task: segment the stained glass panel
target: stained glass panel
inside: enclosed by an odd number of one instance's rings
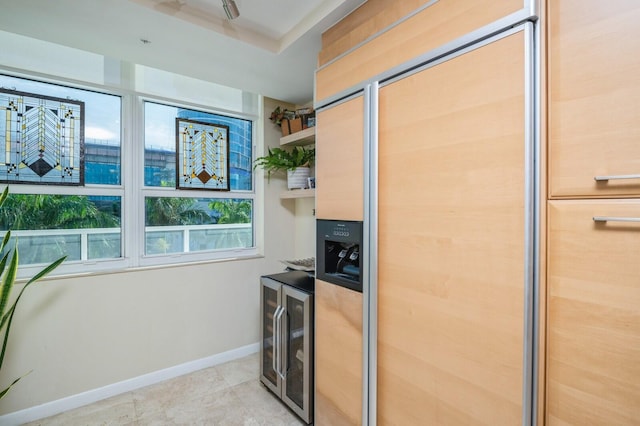
[[[229,190],[229,145],[228,140],[229,130],[228,126],[217,125],[191,120],[176,118],[176,146],[178,163],[176,181],[176,188],[181,189],[194,189]]]
[[[43,96],[19,91],[0,89],[0,111],[4,110],[4,114],[0,113],[0,143],[0,182],[14,183],[80,185],[84,185],[84,102],[67,99]]]

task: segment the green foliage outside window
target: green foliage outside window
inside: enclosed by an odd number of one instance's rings
[[[96,204],[87,196],[71,195],[48,195],[12,194],[6,199],[0,214],[0,229],[27,230],[60,229],[105,228],[120,227],[119,214],[119,205],[111,206],[112,210],[118,209],[118,211],[108,211],[100,210]]]
[[[192,198],[162,197],[149,197],[145,199],[145,226],[171,226],[208,224],[213,223],[208,213],[197,206],[197,200]]]
[[[51,230],[114,229],[118,232],[102,233],[93,233],[88,237],[89,241],[88,254],[90,259],[120,257],[121,250],[120,227],[120,197],[92,197],[76,195],[28,194],[10,194],[5,200],[3,207],[0,211],[0,230],[29,231]],[[50,262],[64,255],[68,255],[70,260],[80,260],[80,252],[81,238],[79,233],[59,234],[44,233],[40,235],[34,232],[29,235],[22,235],[18,240],[24,255],[20,257],[20,265],[45,263]],[[17,240],[14,235],[12,243]]]
[[[249,200],[235,201],[237,200],[218,200],[220,201],[215,201],[209,204],[210,208],[219,212],[220,216],[217,222],[222,224],[227,223],[251,223],[252,205]]]

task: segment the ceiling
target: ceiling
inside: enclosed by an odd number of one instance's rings
[[[231,21],[227,19],[220,0],[0,0],[0,30],[19,34],[213,82],[297,104],[305,104],[313,99],[313,82],[322,33],[367,0],[235,0],[241,16]]]

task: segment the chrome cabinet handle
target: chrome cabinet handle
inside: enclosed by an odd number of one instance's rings
[[[282,362],[282,353],[281,355],[282,344],[281,340],[280,340],[282,336],[282,327],[281,320],[283,315],[286,311],[287,310],[283,307],[282,306],[278,316],[279,329],[278,336],[278,359],[277,364],[278,368],[276,371],[279,376],[280,376],[284,381],[285,377],[281,370]]]
[[[621,175],[599,176],[595,176],[594,179],[596,181],[606,181],[613,180],[634,179],[640,179],[640,174],[631,174],[629,175]]]
[[[277,365],[277,361],[278,347],[278,337],[277,318],[279,314],[280,309],[282,309],[282,306],[278,305],[273,315],[273,323],[272,328],[273,332],[272,347],[272,365],[274,372],[278,373]]]
[[[283,309],[283,320],[284,324],[281,325],[283,331],[282,336],[284,339],[285,343],[284,345],[282,369],[282,379],[285,380],[286,378],[289,366],[288,359],[289,354],[288,354],[290,346],[289,337],[289,325],[288,327],[289,319],[289,315],[285,306]]]
[[[594,216],[593,219],[594,222],[640,222],[640,218],[630,217],[616,217],[598,216]]]

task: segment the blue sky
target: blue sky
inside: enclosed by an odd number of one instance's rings
[[[85,139],[107,140],[119,144],[121,123],[120,108],[120,98],[116,96],[42,83],[35,81],[0,75],[0,87],[31,93],[82,101],[85,102]]]

